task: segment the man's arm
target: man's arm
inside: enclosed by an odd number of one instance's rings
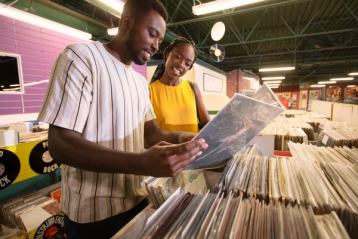
[[[116,173],[125,173],[141,175],[164,176],[171,176],[175,175],[185,168],[197,156],[201,154],[201,150],[207,147],[204,140],[196,141],[192,141],[177,145],[168,144],[166,145],[155,145],[143,153],[131,153],[113,150],[102,146],[84,139],[80,133],[52,125],[50,125],[48,138],[49,146],[49,151],[52,157],[58,162],[78,168],[90,171]]]
[[[161,129],[160,128],[157,123],[155,119],[150,121],[146,122],[144,126],[145,130],[144,129],[145,144],[146,148],[148,148],[163,141],[175,144],[186,142],[192,139],[195,135],[196,134],[185,132],[168,132]]]

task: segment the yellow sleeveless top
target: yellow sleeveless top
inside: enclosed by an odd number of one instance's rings
[[[170,86],[163,83],[159,80],[157,80],[149,85],[150,97],[157,119],[157,121],[161,129],[168,131],[181,131],[197,133],[198,131],[198,123],[196,106],[195,95],[188,81],[182,80],[180,84],[176,86]]]

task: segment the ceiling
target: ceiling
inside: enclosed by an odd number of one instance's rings
[[[193,3],[198,4],[198,0],[162,0],[169,14],[167,36],[179,35],[187,37],[195,42],[199,51],[199,58],[204,61],[226,72],[236,69],[244,69],[258,73],[258,67],[294,65],[297,70],[286,73],[286,84],[297,84],[307,82],[311,83],[339,76],[346,76],[348,72],[358,71],[358,0],[269,0],[248,6],[200,16],[196,16],[192,14]],[[107,27],[113,27],[118,25],[118,18],[90,3],[95,1],[73,0],[20,0],[13,5],[20,8],[21,4],[29,4],[40,3],[45,6],[51,5],[56,9],[69,14],[74,14],[86,24],[98,29],[92,33],[96,39],[110,40],[103,30]],[[225,59],[219,63],[212,61],[209,56],[209,49],[211,45],[219,42],[225,49],[226,53]],[[215,42],[211,39],[210,32],[213,24],[219,20],[226,24],[226,33],[220,41]],[[159,59],[161,55],[157,54],[154,59]],[[0,0],[0,2],[14,2],[7,0]],[[207,0],[201,0],[201,3],[210,2]],[[169,43],[168,39],[162,47]]]

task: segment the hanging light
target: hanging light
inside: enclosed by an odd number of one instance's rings
[[[340,77],[336,78],[331,78],[330,81],[349,81],[355,79],[352,77]]]
[[[192,9],[193,14],[197,15],[201,15],[215,12],[229,9],[238,7],[255,3],[265,1],[263,0],[215,0],[217,1],[212,1],[207,3],[199,4],[193,6]]]
[[[286,78],[283,76],[276,76],[272,77],[262,77],[263,82],[264,81],[269,80],[283,80]]]
[[[288,67],[277,67],[265,68],[261,68],[260,67],[259,72],[267,72],[282,71],[288,71],[295,70],[295,67],[291,66],[286,66]]]

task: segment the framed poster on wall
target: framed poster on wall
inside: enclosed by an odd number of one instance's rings
[[[203,76],[203,90],[206,92],[211,92],[222,93],[223,91],[223,80],[217,77],[210,75],[206,73],[204,73]]]

